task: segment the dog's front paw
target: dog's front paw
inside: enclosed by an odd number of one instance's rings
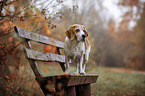
[[[78,72],[74,72],[74,75],[79,75],[79,73]]]
[[[82,72],[81,70],[80,75],[85,75],[86,74],[83,70]]]

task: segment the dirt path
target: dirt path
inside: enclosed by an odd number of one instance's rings
[[[109,70],[117,72],[123,72],[132,73],[136,73],[145,75],[145,71],[139,71],[130,69],[122,68],[109,67],[106,67],[107,70]]]

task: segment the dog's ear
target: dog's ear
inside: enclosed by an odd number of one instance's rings
[[[84,32],[86,36],[87,38],[88,36],[88,32],[85,26],[84,27]]]
[[[66,32],[65,33],[67,37],[71,40],[73,40],[75,37],[74,26],[70,26]]]

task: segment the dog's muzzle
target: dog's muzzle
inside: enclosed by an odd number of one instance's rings
[[[82,40],[85,41],[86,35],[84,33],[82,36]]]

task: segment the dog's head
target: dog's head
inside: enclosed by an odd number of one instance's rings
[[[65,32],[67,37],[71,40],[76,39],[78,41],[85,41],[86,37],[88,37],[88,33],[85,26],[77,24],[73,24],[75,25],[71,25],[66,32]]]

